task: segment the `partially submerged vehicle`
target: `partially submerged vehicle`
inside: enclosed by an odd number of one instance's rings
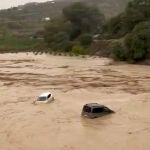
[[[82,112],[82,116],[87,117],[92,119],[93,118],[101,117],[102,116],[109,114],[114,113],[114,111],[103,105],[101,105],[97,103],[88,103],[90,104],[85,104],[83,107]]]
[[[33,102],[34,104],[41,103],[48,103],[54,100],[54,99],[53,95],[49,92],[45,92],[47,93],[43,93],[37,98],[38,99]]]

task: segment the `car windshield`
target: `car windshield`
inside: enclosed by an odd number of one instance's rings
[[[45,97],[40,97],[39,96],[38,101],[44,101],[48,99]]]

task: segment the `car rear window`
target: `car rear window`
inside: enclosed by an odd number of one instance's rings
[[[98,108],[93,108],[92,113],[101,113],[105,111],[105,109],[100,107],[96,107]]]
[[[83,111],[86,112],[91,112],[91,107],[85,106],[84,105]]]

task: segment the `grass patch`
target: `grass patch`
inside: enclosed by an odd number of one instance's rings
[[[19,51],[17,52],[24,51],[31,51],[36,48],[41,47],[41,45],[45,45],[44,44],[43,40],[39,39],[33,39],[21,37],[17,37],[8,36],[4,37],[0,37],[0,52],[15,52]]]

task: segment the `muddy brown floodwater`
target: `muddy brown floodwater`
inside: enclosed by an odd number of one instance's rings
[[[119,64],[111,65],[111,60],[104,58],[88,58],[72,57],[41,55],[37,55],[21,53],[22,54],[1,54],[0,57],[0,150],[101,150],[150,150],[150,66],[139,65]],[[96,102],[107,106],[117,113],[92,120],[81,117],[82,106],[86,103],[90,103],[91,102]],[[55,101],[49,104],[33,105],[32,102],[40,93],[50,91],[55,95]]]

